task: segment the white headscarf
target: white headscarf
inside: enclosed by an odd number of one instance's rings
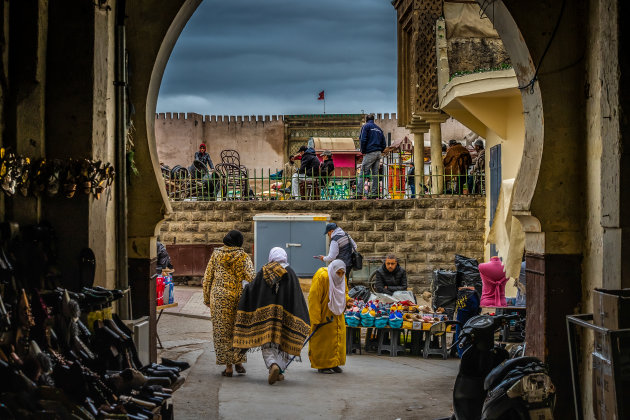
[[[346,265],[342,260],[336,259],[330,263],[328,267],[329,287],[329,299],[328,306],[334,315],[341,315],[345,309],[346,305],[346,290],[345,277]],[[345,275],[339,276],[337,275],[337,271],[343,269]]]
[[[275,247],[270,250],[268,261],[269,262],[277,262],[284,268],[285,268],[289,265],[288,262],[288,256],[286,252],[283,248],[277,247]]]

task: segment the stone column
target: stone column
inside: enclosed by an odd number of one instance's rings
[[[430,139],[431,161],[432,185],[432,194],[442,194],[444,190],[443,185],[443,176],[444,172],[442,156],[442,146],[441,123],[447,120],[449,116],[442,112],[432,112],[430,113],[420,113],[420,117],[429,125]]]
[[[440,122],[430,122],[430,139],[431,161],[432,183],[432,194],[440,194],[444,192],[443,183],[443,179],[444,170],[442,156],[442,146],[441,126]]]
[[[429,124],[414,115],[412,117],[412,121],[406,128],[410,130],[413,135],[414,141],[414,162],[415,170],[414,174],[416,197],[422,192],[423,177],[424,171],[424,134],[429,131]]]

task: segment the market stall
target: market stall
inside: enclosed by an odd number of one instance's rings
[[[407,136],[391,143],[383,152],[384,180],[383,188],[387,191],[392,199],[400,199],[404,198],[408,187],[407,178],[410,170],[414,167],[413,156],[413,143]]]
[[[442,307],[435,312],[427,305],[417,305],[410,301],[404,301],[387,303],[377,300],[367,302],[356,301],[353,307],[347,310],[344,315],[347,327],[347,340],[346,345],[347,353],[375,350],[378,355],[387,353],[392,357],[405,354],[408,348],[411,355],[421,355],[426,358],[432,354],[438,354],[447,359],[448,353],[445,336],[455,331],[449,325],[446,330],[437,328],[439,323],[443,328],[443,321],[449,320]],[[361,345],[361,339],[364,335],[366,344]]]
[[[327,180],[325,184],[320,186],[322,196],[329,199],[348,199],[354,183],[357,171],[357,162],[362,153],[356,149],[353,138],[318,137],[314,137],[309,140],[309,146],[314,148],[318,156],[327,149],[332,153],[332,158],[335,168],[332,177]]]

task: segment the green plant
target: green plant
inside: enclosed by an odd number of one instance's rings
[[[485,68],[479,68],[472,70],[466,70],[453,73],[449,78],[449,82],[453,80],[456,77],[458,77],[471,74],[488,72],[506,70],[514,67],[509,63],[502,63],[499,67]]]

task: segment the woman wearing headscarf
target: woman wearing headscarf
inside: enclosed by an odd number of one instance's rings
[[[213,337],[217,364],[227,366],[221,375],[231,377],[233,373],[232,364],[235,364],[236,373],[245,373],[245,369],[241,364],[247,361],[245,354],[235,353],[232,347],[234,324],[238,304],[243,288],[243,281],[249,282],[253,279],[255,272],[250,258],[242,248],[243,236],[238,230],[231,230],[223,239],[224,246],[214,250],[208,263],[203,282],[203,288],[204,304],[210,308],[213,325]]]
[[[315,330],[316,326],[325,322],[327,318],[333,317],[332,323],[324,324],[310,340],[309,357],[312,368],[317,369],[321,373],[342,373],[341,366],[345,364],[346,356],[346,328],[343,314],[346,308],[352,307],[353,299],[349,298],[345,276],[346,264],[341,260],[332,260],[329,266],[320,268],[314,275],[308,297],[308,303],[311,325],[311,331]]]
[[[233,346],[241,355],[251,349],[261,349],[266,366],[269,370],[268,383],[271,384],[284,379],[283,373],[292,355],[299,359],[303,344],[310,331],[308,308],[296,274],[288,264],[286,250],[276,247],[270,251],[268,263],[263,266],[254,279],[244,290],[239,303],[235,322]]]

